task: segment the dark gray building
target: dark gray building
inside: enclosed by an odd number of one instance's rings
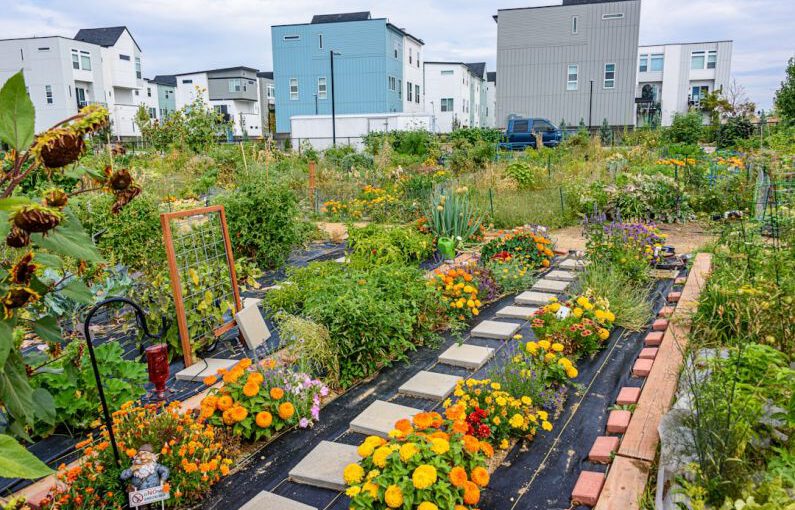
[[[496,96],[496,125],[503,128],[509,115],[547,118],[556,124],[565,119],[566,125],[575,125],[581,121],[596,127],[605,119],[612,126],[635,125],[635,98],[641,0],[563,0],[563,5],[507,9],[500,9],[494,18],[498,25],[497,70],[500,80]]]

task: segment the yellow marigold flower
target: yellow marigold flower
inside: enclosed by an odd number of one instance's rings
[[[412,475],[412,480],[413,484],[416,489],[426,489],[435,483],[437,479],[437,473],[435,468],[431,465],[423,464],[415,469]]]
[[[403,462],[408,462],[418,451],[417,444],[410,442],[403,444],[400,448],[399,453],[400,457]]]
[[[524,405],[528,406],[531,406],[532,404],[532,399],[528,396],[523,396],[521,397],[521,401]]]
[[[545,362],[550,363],[555,360],[556,356],[553,352],[549,352],[545,354],[544,358]]]
[[[373,469],[367,473],[367,475],[366,479],[369,481],[378,476],[379,474],[380,476],[380,472],[379,470]]]
[[[385,494],[385,502],[389,508],[398,508],[402,506],[404,500],[402,490],[396,485],[391,485],[386,488]]]
[[[567,369],[573,366],[571,361],[567,358],[563,357],[558,360],[558,364],[559,364],[565,368],[563,369]]]
[[[607,321],[611,322],[611,323],[615,321],[615,314],[612,312],[611,311],[607,311],[606,313],[606,317]]]
[[[573,366],[566,369],[566,374],[569,378],[573,379],[577,377],[578,375],[578,370],[574,367]]]
[[[344,481],[349,485],[360,484],[364,476],[364,470],[360,465],[356,463],[352,463],[347,466],[344,470],[343,475]]]
[[[583,313],[583,309],[579,307],[575,307],[572,311],[572,313],[576,318],[580,318],[581,317]]]
[[[560,310],[561,306],[560,303],[556,302],[550,304],[546,306],[547,310],[553,313],[555,313]]]
[[[564,349],[564,345],[558,342],[556,342],[551,345],[551,349],[556,352],[562,352]]]
[[[350,487],[345,491],[346,495],[352,498],[358,496],[361,492],[361,487],[357,485],[355,485]]]
[[[507,439],[503,439],[500,443],[499,448],[504,450],[508,448],[509,444],[509,442]]]
[[[501,407],[503,407],[507,405],[507,401],[505,397],[504,397],[501,396],[496,398],[496,403]]]
[[[509,422],[512,427],[515,428],[521,428],[525,423],[523,416],[517,413],[512,416]]]
[[[439,510],[437,505],[431,502],[425,501],[424,500],[417,508],[417,510]]]
[[[525,349],[526,349],[528,353],[533,354],[537,353],[538,345],[535,341],[530,341],[525,344]]]
[[[498,426],[501,424],[501,420],[499,416],[495,416],[494,418],[493,416],[492,423],[497,426]]]
[[[542,429],[546,431],[551,431],[553,428],[552,424],[549,422],[545,420],[543,421],[542,422]]]
[[[545,350],[549,350],[551,346],[551,343],[547,340],[545,339],[538,342],[537,341],[538,347],[539,347]]]
[[[374,451],[372,459],[373,460],[373,464],[380,468],[384,468],[388,457],[392,452],[391,448],[387,446],[381,446]]]
[[[608,330],[604,328],[600,328],[598,332],[598,336],[600,340],[605,340],[610,337],[609,336],[610,334],[609,330]]]
[[[378,485],[375,484],[369,481],[368,481],[362,486],[362,490],[370,495],[371,498],[376,499],[378,496]]]
[[[438,455],[443,455],[450,450],[450,445],[448,441],[442,438],[435,438],[431,440],[431,450]]]
[[[538,410],[537,413],[538,417],[542,419],[543,420],[548,420],[548,414],[547,412],[543,410]]]

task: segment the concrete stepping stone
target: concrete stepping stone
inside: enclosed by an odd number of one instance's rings
[[[589,471],[581,471],[571,495],[573,505],[583,505],[592,507],[596,505],[605,482],[605,473]]]
[[[631,417],[631,412],[627,410],[614,410],[609,412],[606,428],[607,433],[621,434],[625,433],[629,425]]]
[[[437,401],[441,401],[448,397],[454,390],[457,383],[462,377],[426,371],[420,371],[413,377],[403,384],[398,391],[400,394],[433,400]]]
[[[266,491],[262,491],[257,495],[242,506],[239,510],[267,510],[271,509],[288,510],[317,510],[316,507],[310,506]]]
[[[394,429],[395,422],[401,419],[413,417],[416,414],[422,412],[421,410],[384,401],[376,400],[349,423],[352,431],[366,435],[374,435],[386,438],[389,432]]]
[[[345,483],[343,477],[343,471],[347,465],[361,460],[356,446],[326,441],[322,441],[289,472],[288,476],[293,482],[339,491],[345,490]]]
[[[619,438],[615,436],[599,436],[596,439],[589,453],[588,458],[591,462],[601,464],[608,464],[612,461],[613,455],[619,449]]]
[[[532,291],[539,291],[546,292],[561,293],[565,291],[569,285],[569,282],[545,279],[541,279],[536,282],[531,288]]]
[[[674,282],[674,285],[685,285],[687,281],[687,277],[677,277]]]
[[[561,269],[568,270],[577,270],[579,271],[584,270],[588,262],[584,260],[578,259],[569,258],[563,261],[557,266]]]
[[[534,291],[526,291],[516,296],[515,301],[516,305],[528,305],[543,306],[550,303],[550,299],[557,297],[553,294]]]
[[[468,344],[454,344],[438,357],[438,361],[444,364],[476,370],[485,364],[494,354],[494,349],[490,348]]]
[[[347,258],[346,256],[342,256],[335,259],[334,258],[334,262],[339,263],[347,263]]]
[[[573,272],[562,270],[552,270],[544,276],[544,279],[561,281],[570,282],[576,279],[577,275]]]
[[[175,375],[176,379],[182,381],[200,381],[205,377],[214,375],[221,369],[229,369],[239,361],[235,359],[211,358],[195,359],[192,365],[182,370]]]
[[[630,405],[637,404],[640,397],[641,392],[641,388],[637,387],[622,387],[618,395],[616,400],[616,404],[621,405]]]
[[[530,320],[534,314],[539,309],[536,307],[510,306],[506,306],[496,312],[496,317],[503,318],[513,319]]]
[[[506,340],[513,336],[521,327],[521,324],[510,322],[501,322],[488,320],[484,320],[472,329],[470,336],[474,337]]]

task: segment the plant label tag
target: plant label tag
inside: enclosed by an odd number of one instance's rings
[[[164,491],[163,486],[161,485],[156,487],[131,492],[128,494],[129,498],[129,505],[132,507],[136,507],[157,502],[164,501],[170,498],[169,492]]]
[[[567,318],[569,316],[570,312],[570,308],[563,306],[562,305],[556,313],[556,318],[559,320],[563,320]]]

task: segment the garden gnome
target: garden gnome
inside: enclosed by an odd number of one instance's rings
[[[133,458],[132,466],[121,473],[120,478],[125,481],[128,480],[134,491],[138,491],[159,486],[169,478],[169,469],[161,464],[157,463],[158,456],[153,452],[152,446],[148,444],[143,444]]]

